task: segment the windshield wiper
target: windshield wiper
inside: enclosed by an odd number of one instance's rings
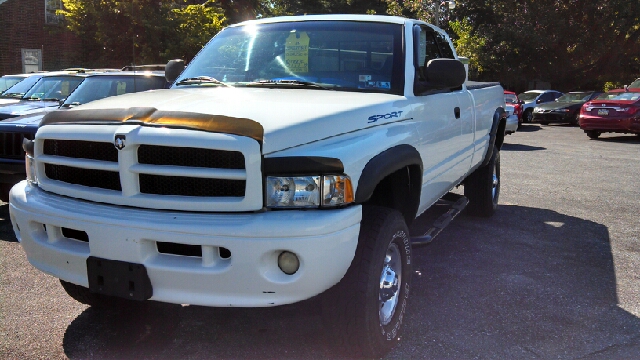
[[[61,100],[57,98],[43,98],[35,97],[31,97],[26,100],[37,101],[55,101],[57,102]]]
[[[65,103],[60,107],[69,108],[81,105],[81,103],[79,102],[74,102],[70,103]]]
[[[262,80],[260,81],[247,83],[246,86],[279,86],[284,85],[282,86],[304,87],[308,87],[317,89],[330,90],[334,87],[339,87],[336,85],[330,87],[323,84],[322,85],[318,83],[308,81],[296,80]]]
[[[22,98],[24,95],[24,93],[5,93],[1,96],[4,98],[17,98],[15,99]]]
[[[199,76],[197,77],[192,77],[183,79],[176,83],[175,85],[182,85],[203,84],[212,83],[227,86],[231,86],[227,84],[212,77],[206,76]]]

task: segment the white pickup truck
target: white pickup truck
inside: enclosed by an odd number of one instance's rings
[[[165,72],[173,87],[100,100],[63,112],[52,112],[43,119],[34,141],[26,141],[28,179],[11,188],[10,215],[16,235],[33,266],[60,279],[65,291],[77,300],[94,306],[114,297],[219,307],[269,307],[301,301],[321,294],[326,326],[355,355],[381,356],[397,342],[411,289],[412,242],[427,243],[465,204],[469,213],[489,217],[496,209],[500,186],[500,155],[505,123],[503,89],[497,84],[467,83],[465,68],[459,60],[448,36],[441,30],[424,22],[397,17],[358,15],[322,15],[263,19],[230,26],[214,37],[186,67],[179,61],[170,61]],[[415,218],[440,201],[452,199],[451,190],[464,184],[464,194],[427,234],[409,234],[409,226]]]

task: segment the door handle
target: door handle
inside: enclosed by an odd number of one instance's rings
[[[460,113],[460,109],[459,107],[455,107],[454,110],[454,114],[456,119],[459,119],[461,115]]]

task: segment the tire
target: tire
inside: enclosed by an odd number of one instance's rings
[[[533,116],[532,115],[532,109],[526,109],[523,115],[523,121],[529,123],[533,122],[532,121]]]
[[[363,215],[357,249],[351,265],[344,277],[339,283],[323,294],[322,301],[323,321],[330,338],[342,355],[358,357],[381,357],[388,353],[399,340],[411,285],[412,268],[411,263],[411,243],[408,230],[403,217],[398,211],[382,207],[364,205]]]
[[[549,122],[546,121],[542,122],[541,120],[540,124],[542,125],[546,125],[544,126],[549,125]]]
[[[109,307],[113,306],[118,302],[128,301],[124,299],[120,299],[90,292],[88,288],[81,286],[62,280],[60,282],[66,293],[75,300],[83,304],[98,308],[103,307]]]
[[[9,193],[12,186],[11,184],[0,183],[0,201],[9,203]]]
[[[579,126],[579,116],[577,116],[579,115],[575,116],[571,123],[571,124],[575,126]]]
[[[491,217],[494,213],[498,206],[498,202],[500,191],[500,151],[495,148],[491,159],[488,164],[475,170],[473,173],[468,176],[464,183],[464,195],[468,198],[469,202],[466,211],[470,216]]]
[[[587,136],[591,139],[596,139],[600,136],[600,132],[593,130],[588,130],[590,131],[586,131]]]

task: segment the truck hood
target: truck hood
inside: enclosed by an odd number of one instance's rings
[[[239,87],[180,88],[178,89],[156,90],[102,99],[56,114],[59,118],[78,111],[89,114],[92,110],[103,114],[110,109],[144,109],[151,109],[159,113],[176,114],[187,114],[183,119],[172,118],[171,124],[193,127],[193,122],[189,115],[212,115],[208,118],[209,124],[219,118],[232,123],[233,119],[242,120],[245,125],[248,121],[260,127],[264,154],[270,153],[342,134],[356,131],[371,126],[374,122],[378,124],[401,119],[401,115],[410,113],[405,107],[408,103],[403,96],[375,93],[359,93],[327,90],[255,88]]]

